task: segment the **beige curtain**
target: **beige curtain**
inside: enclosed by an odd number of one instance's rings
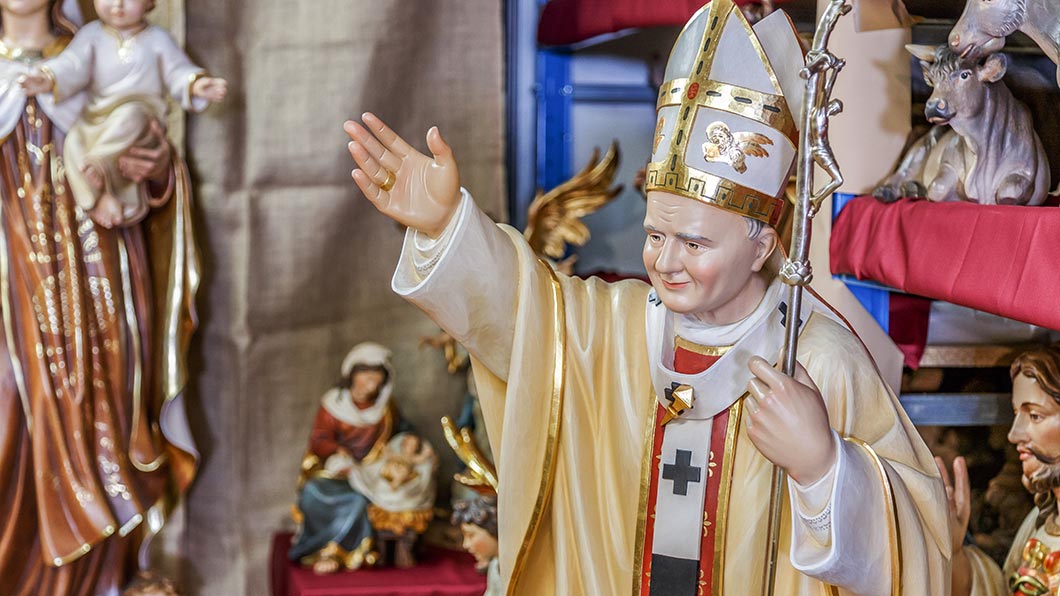
[[[502,5],[499,0],[342,0],[225,2],[186,0],[188,51],[198,62],[231,82],[228,101],[188,121],[187,150],[195,181],[198,232],[206,270],[199,301],[202,324],[193,349],[192,427],[203,450],[203,466],[187,500],[181,581],[187,594],[267,595],[267,562],[271,533],[292,527],[289,516],[300,459],[320,395],[337,380],[340,361],[354,343],[371,338],[393,348],[397,372],[395,395],[403,411],[446,458],[442,474],[450,477],[457,463],[446,451],[438,417],[459,412],[464,379],[448,377],[440,354],[416,347],[420,337],[436,331],[430,321],[390,292],[389,281],[404,232],[375,212],[353,184],[342,121],[373,109],[419,148],[428,127],[437,124],[455,150],[463,183],[493,217],[504,218]]]

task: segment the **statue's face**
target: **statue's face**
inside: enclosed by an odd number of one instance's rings
[[[400,445],[402,453],[406,455],[416,455],[420,448],[420,441],[419,437],[410,434],[403,438]]]
[[[1012,401],[1015,417],[1007,439],[1017,447],[1022,467],[1024,482],[1045,472],[1047,468],[1060,463],[1060,407],[1052,397],[1042,390],[1035,379],[1019,374],[1013,381]]]
[[[94,7],[101,20],[108,25],[120,30],[137,27],[144,22],[146,13],[153,7],[153,0],[94,0]]]
[[[50,0],[0,0],[0,11],[8,13],[17,16],[28,16],[37,13],[46,15],[50,4]]]
[[[359,405],[366,405],[370,404],[374,401],[383,385],[386,376],[383,371],[371,370],[361,370],[354,373],[350,390],[352,400]]]
[[[478,569],[483,569],[488,565],[491,559],[495,558],[498,554],[498,543],[497,538],[489,534],[486,530],[479,526],[467,523],[462,523],[461,528],[463,535],[463,548],[475,557]]]
[[[720,127],[713,127],[708,131],[707,135],[710,141],[716,144],[720,147],[725,145],[732,140],[732,136],[730,132],[724,128]]]
[[[762,295],[755,295],[752,278],[762,269],[776,245],[776,233],[766,226],[756,240],[749,238],[747,225],[742,216],[690,199],[662,191],[648,192],[644,225],[647,235],[643,251],[643,261],[652,285],[664,305],[672,311],[695,316],[708,323],[723,324],[735,322],[748,315],[756,306]]]

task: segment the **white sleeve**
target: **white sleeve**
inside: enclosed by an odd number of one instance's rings
[[[209,106],[209,100],[191,96],[191,86],[198,77],[205,74],[205,69],[193,63],[183,49],[178,45],[169,32],[159,27],[151,27],[151,40],[156,46],[162,70],[162,77],[166,84],[173,99],[181,104],[184,110],[194,112],[200,112]]]
[[[54,85],[52,93],[55,102],[60,102],[76,94],[90,86],[96,55],[95,41],[101,33],[97,27],[90,24],[77,33],[66,48],[56,56],[42,62],[39,69],[48,72],[53,79]]]
[[[350,456],[342,453],[336,452],[328,457],[323,464],[324,471],[336,475],[344,475],[347,471],[355,462]]]
[[[885,596],[890,593],[890,573],[887,499],[874,464],[856,451],[857,447],[839,439],[833,431],[837,457],[832,469],[820,480],[804,488],[789,478],[789,491],[793,516],[791,562],[798,571],[827,583],[864,596],[876,595]]]
[[[399,262],[392,280],[392,290],[418,307],[500,378],[507,378],[514,333],[519,264],[515,248],[506,234],[476,206],[469,193],[462,188],[462,198],[458,211],[438,238],[431,238],[415,230],[407,230]]]
[[[836,459],[823,477],[805,487],[788,476],[789,493],[792,497],[793,510],[798,514],[796,523],[801,523],[819,546],[826,547],[830,544],[831,510],[831,504],[840,456],[840,449],[838,435],[832,430],[832,439],[836,449]]]

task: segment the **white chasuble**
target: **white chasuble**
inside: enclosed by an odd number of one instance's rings
[[[647,313],[650,286],[638,281],[608,283],[559,275],[535,256],[518,231],[491,223],[466,193],[459,211],[440,238],[433,240],[409,231],[392,284],[395,291],[420,308],[467,348],[473,357],[475,379],[499,473],[499,565],[507,593],[530,596],[638,594],[647,578],[642,575],[648,506],[657,411]],[[948,594],[950,575],[946,497],[932,458],[856,336],[832,317],[809,311],[801,335],[798,357],[822,392],[833,428],[841,438],[838,458],[824,489],[828,527],[808,526],[807,514],[816,514],[809,494],[789,494],[783,501],[776,594],[821,595],[834,586],[837,594]],[[747,438],[744,420],[734,428],[723,535],[716,537],[717,583],[703,593],[742,595],[761,593],[771,466]],[[759,353],[773,361],[777,353]]]

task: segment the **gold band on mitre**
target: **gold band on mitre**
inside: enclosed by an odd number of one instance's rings
[[[646,174],[646,192],[654,190],[664,191],[700,201],[725,210],[755,219],[774,227],[778,224],[783,212],[784,200],[737,184],[727,179],[694,169],[675,159],[670,167],[661,167],[656,163],[649,164]]]
[[[774,21],[772,31],[780,31],[796,56],[785,56],[773,39],[766,39],[776,59],[785,61],[779,78],[761,41],[732,0],[714,0],[695,13],[679,37],[667,65],[666,82],[661,86],[657,106],[657,124],[655,142],[646,172],[646,191],[663,191],[690,198],[776,227],[783,213],[785,184],[794,164],[799,132],[784,89],[792,89],[792,65],[801,65],[801,51],[792,26],[788,32]]]
[[[687,78],[681,78],[666,83],[661,87],[656,107],[657,111],[667,106],[684,104],[680,100],[688,95],[687,89],[693,84],[697,84],[695,101],[691,103],[746,117],[778,130],[794,144],[798,144],[798,130],[785,98],[781,95],[766,93],[717,81],[706,81],[698,84]]]

